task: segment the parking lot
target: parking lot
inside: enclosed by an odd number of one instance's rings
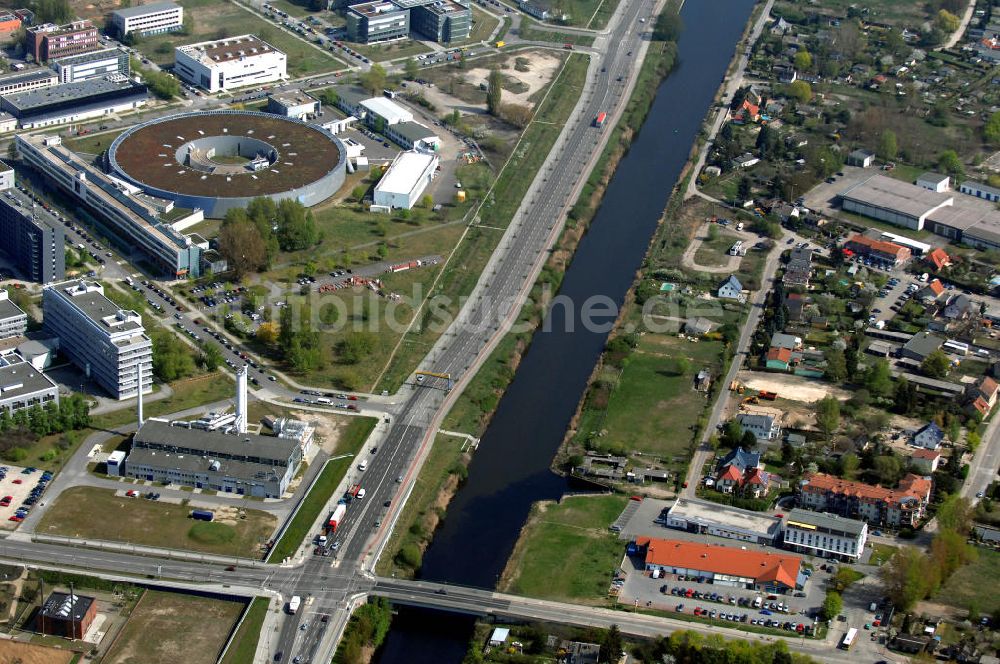
[[[0,526],[9,529],[15,529],[23,518],[15,518],[19,514],[26,515],[38,501],[44,501],[44,489],[51,477],[50,473],[32,468],[25,468],[14,466],[0,466]]]

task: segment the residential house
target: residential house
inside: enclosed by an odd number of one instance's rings
[[[936,272],[951,265],[951,260],[947,253],[940,247],[934,249],[925,256],[924,259],[928,265],[930,265]]]
[[[717,290],[717,297],[724,299],[730,299],[744,301],[745,299],[741,282],[733,275],[732,275],[720,284]]]
[[[766,356],[765,363],[765,368],[780,371],[788,371],[791,365],[792,355],[792,350],[785,348],[781,348],[771,347],[768,351]]]
[[[920,448],[931,450],[937,450],[941,445],[945,437],[944,431],[934,422],[929,422],[913,434],[912,444]]]
[[[864,168],[868,168],[874,163],[875,153],[861,149],[850,152],[847,158],[847,165]]]
[[[797,322],[802,320],[804,306],[807,302],[803,295],[796,293],[787,293],[784,304],[788,312],[788,320]]]
[[[940,279],[934,279],[918,291],[914,297],[926,305],[933,304],[946,290]]]
[[[700,336],[706,334],[711,331],[714,323],[703,317],[697,317],[692,319],[688,319],[685,323],[685,331],[688,335],[695,336]]]
[[[734,170],[741,168],[749,168],[760,162],[760,159],[751,153],[747,152],[739,156],[732,160],[731,164]]]
[[[776,416],[769,414],[747,413],[742,413],[737,416],[737,420],[740,424],[744,431],[749,431],[753,433],[759,442],[765,444],[770,441],[779,440],[781,433],[781,429],[779,420]]]
[[[914,527],[924,515],[929,501],[932,487],[932,479],[912,474],[906,475],[894,489],[847,480],[821,473],[816,473],[807,477],[800,486],[799,502],[802,507],[818,511],[832,512],[846,517],[862,519],[868,522],[896,527]]]
[[[776,36],[784,36],[792,27],[783,17],[779,17],[776,21],[773,22],[769,28],[770,34]]]
[[[910,456],[910,467],[923,475],[930,475],[936,471],[941,461],[942,457],[941,452],[931,449],[917,449]]]
[[[995,379],[985,376],[977,381],[967,392],[967,398],[971,399],[982,398],[986,403],[990,411],[996,404],[1000,387]]]
[[[731,114],[732,121],[738,124],[755,123],[759,121],[761,116],[759,105],[754,103],[749,99],[744,99],[740,107]]]
[[[754,452],[748,451],[742,448],[737,448],[727,453],[717,464],[717,469],[723,469],[729,466],[735,466],[742,472],[752,468],[764,468],[761,458],[761,454]]]
[[[771,69],[778,77],[779,81],[784,84],[789,84],[797,80],[798,75],[794,67],[783,65],[776,65]]]
[[[943,310],[944,317],[950,320],[961,320],[967,318],[972,312],[972,301],[965,293],[960,293],[949,297]]]
[[[779,332],[775,332],[772,336],[770,343],[770,348],[784,348],[790,350],[799,350],[802,346],[802,339],[796,336]]]

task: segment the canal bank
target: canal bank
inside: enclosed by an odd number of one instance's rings
[[[651,112],[609,184],[601,206],[562,280],[561,299],[571,304],[551,309],[544,329],[536,333],[470,465],[467,483],[457,493],[423,561],[422,578],[491,588],[504,567],[533,502],[559,497],[566,482],[548,469],[616,317],[613,312],[591,329],[583,329],[580,313],[589,298],[598,297],[617,308],[624,299],[718,87],[753,6],[752,0],[716,0],[685,4],[682,14],[685,26],[678,45],[678,67],[659,87]],[[459,662],[464,655],[470,622],[451,615],[401,612],[384,647],[380,662]]]

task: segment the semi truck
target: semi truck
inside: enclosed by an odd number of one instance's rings
[[[191,518],[198,520],[207,521],[214,521],[214,512],[208,510],[198,509],[193,509],[190,514]]]
[[[597,114],[597,115],[594,121],[594,126],[598,128],[602,128],[605,124],[606,120],[606,112],[601,112]]]
[[[301,604],[301,597],[296,595],[291,597],[288,603],[288,614],[295,615]]]
[[[335,533],[339,525],[343,520],[346,513],[346,505],[339,503],[331,513],[328,520],[326,528],[327,534]]]

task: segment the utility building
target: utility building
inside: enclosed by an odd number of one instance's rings
[[[83,638],[97,614],[97,606],[94,598],[77,595],[74,593],[52,592],[38,612],[37,623],[40,631],[44,634],[78,640]]]
[[[396,156],[389,169],[376,186],[374,192],[374,205],[389,208],[409,209],[416,205],[427,186],[434,178],[439,161],[437,156],[421,152],[407,151]]]

